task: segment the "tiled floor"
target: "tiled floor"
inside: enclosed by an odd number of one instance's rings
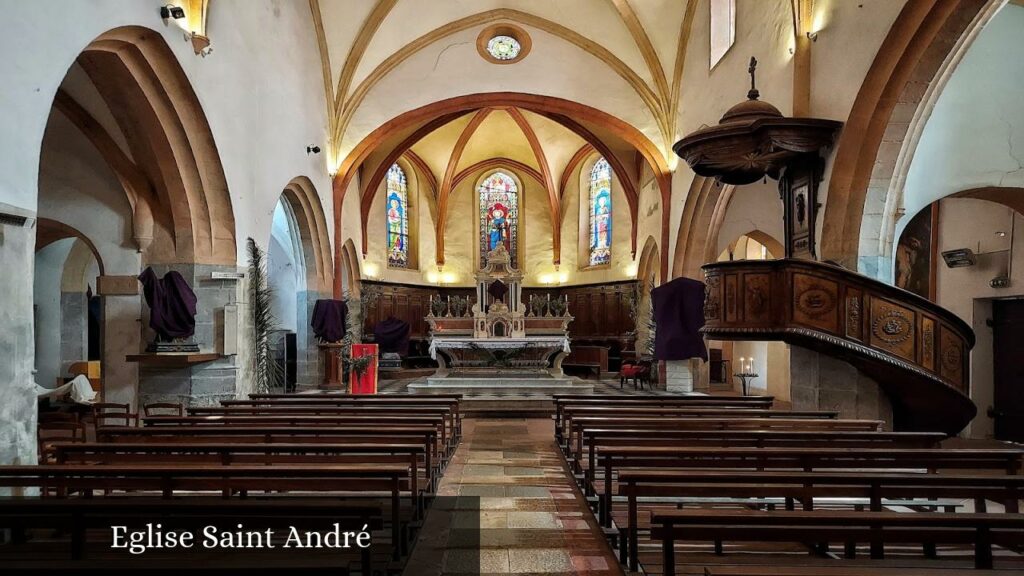
[[[421,536],[405,573],[414,576],[441,574],[526,574],[610,576],[623,573],[572,481],[554,443],[552,421],[547,419],[466,419],[463,439],[438,488],[438,496],[458,497],[452,503],[434,506],[428,516]],[[458,528],[472,526],[480,524],[480,548],[458,536]],[[474,572],[478,560],[481,572]]]

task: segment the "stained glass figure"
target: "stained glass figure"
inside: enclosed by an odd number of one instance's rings
[[[407,268],[409,264],[408,227],[408,190],[406,174],[398,164],[393,164],[387,173],[386,182],[387,189],[386,202],[386,221],[388,266],[396,268]]]
[[[487,253],[497,248],[500,243],[504,245],[510,256],[513,263],[517,262],[518,228],[518,190],[516,182],[509,174],[499,171],[488,176],[478,187],[480,218],[480,265],[485,267]]]
[[[612,212],[611,181],[612,171],[609,164],[604,158],[600,158],[592,168],[590,180],[589,214],[590,244],[590,255],[589,262],[591,266],[611,263],[612,232]]]

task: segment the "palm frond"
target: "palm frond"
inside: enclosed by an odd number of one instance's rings
[[[272,311],[273,291],[268,282],[266,255],[251,237],[247,239],[247,246],[249,265],[249,298],[251,310],[252,329],[252,353],[251,358],[254,390],[259,393],[269,392],[273,388],[280,387],[284,380],[283,367],[275,361],[270,335],[277,327],[277,321]]]

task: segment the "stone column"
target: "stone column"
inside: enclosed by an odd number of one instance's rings
[[[61,324],[60,349],[60,375],[66,375],[71,364],[86,360],[88,356],[88,301],[86,293],[75,291],[62,291],[60,298]]]
[[[679,393],[681,394],[693,392],[693,383],[694,379],[689,360],[676,360],[674,361],[665,361],[666,371],[666,391],[672,393]]]
[[[315,304],[318,299],[330,298],[333,296],[313,291],[306,291],[297,293],[297,320],[296,339],[297,361],[297,387],[315,387],[320,385],[322,377],[319,354],[316,338],[310,325]]]
[[[0,347],[4,357],[0,364],[0,464],[33,464],[37,462],[36,447],[37,406],[33,378],[34,361],[33,286],[34,251],[36,231],[33,226],[20,226],[16,224],[0,224],[0,268],[6,272],[0,275],[0,327]],[[4,206],[4,211],[19,213],[14,208]]]
[[[837,410],[841,418],[872,419],[884,420],[886,429],[891,429],[893,417],[892,407],[886,395],[875,382],[844,361],[797,346],[790,346],[791,401],[793,410]]]
[[[138,408],[137,398],[139,375],[139,367],[137,363],[126,361],[126,355],[140,352],[142,348],[142,332],[140,324],[142,303],[141,286],[135,276],[102,276],[97,279],[97,292],[102,298],[102,328],[101,347],[102,369],[102,401],[107,402],[126,403]]]

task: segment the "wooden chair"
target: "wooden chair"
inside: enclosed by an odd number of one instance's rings
[[[98,432],[99,428],[106,425],[131,426],[138,426],[138,414],[130,412],[130,408],[129,404],[112,403],[97,403],[92,405],[92,415],[94,430]]]
[[[146,417],[162,415],[175,416],[184,416],[184,409],[182,403],[152,403],[144,405],[143,410]]]
[[[37,429],[38,457],[40,463],[48,463],[54,460],[54,444],[59,443],[83,443],[87,441],[85,425],[81,422],[74,420],[57,420],[46,422],[39,422]]]

